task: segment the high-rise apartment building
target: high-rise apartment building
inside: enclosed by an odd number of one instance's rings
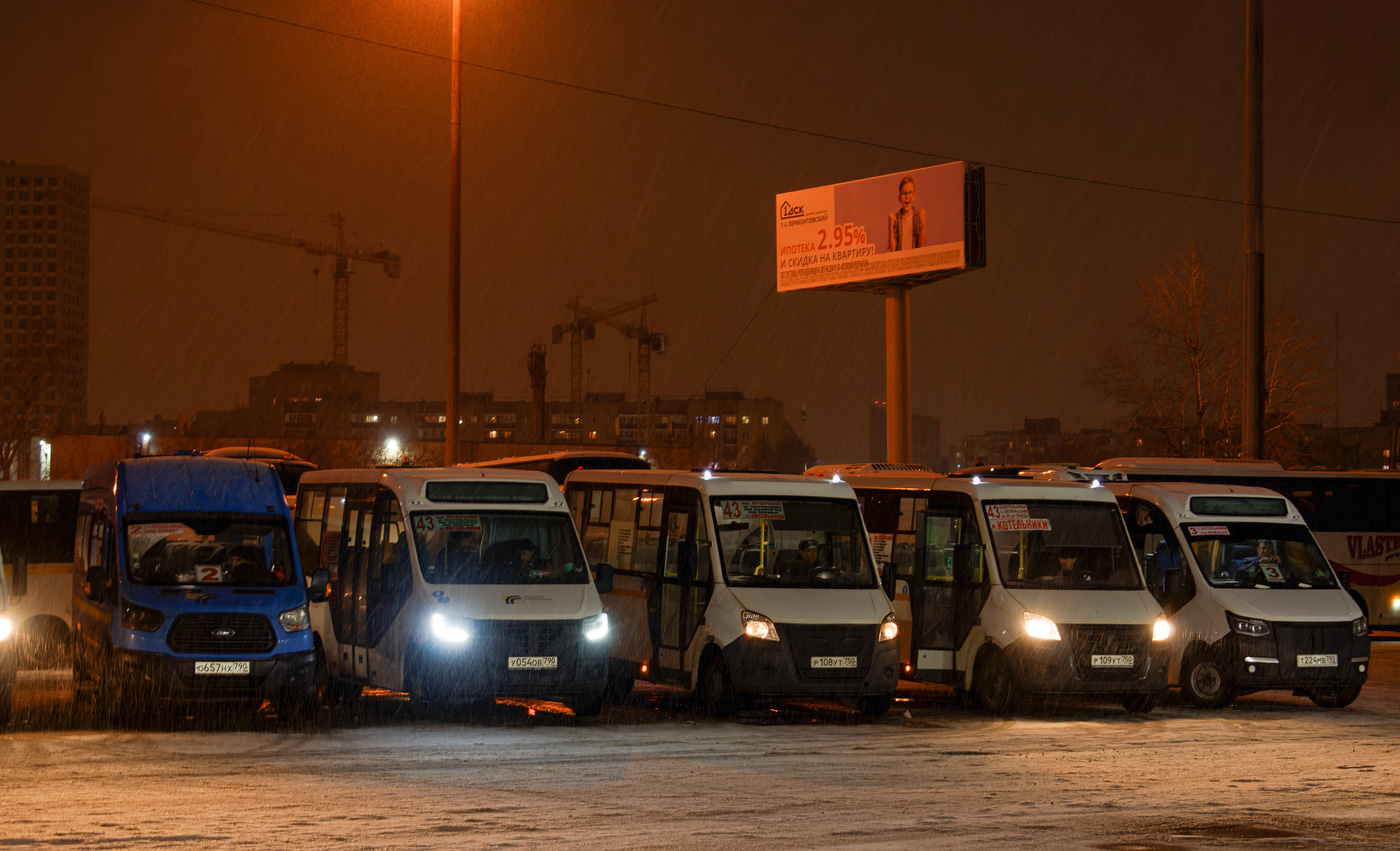
[[[87,417],[90,183],[85,176],[62,166],[18,164],[0,161],[0,190],[3,194],[3,274],[0,295],[3,299],[3,328],[0,347],[0,414],[9,440],[58,431],[76,431],[85,425]]]

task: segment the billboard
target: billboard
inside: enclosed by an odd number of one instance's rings
[[[920,283],[985,265],[982,208],[982,169],[961,161],[848,182],[781,194],[776,197],[777,288],[779,292],[822,288],[877,289],[890,283]]]

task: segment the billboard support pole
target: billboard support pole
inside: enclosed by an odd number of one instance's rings
[[[909,287],[895,285],[885,290],[887,407],[886,414],[887,440],[887,461],[894,463],[908,463],[912,462],[911,372],[909,300]]]

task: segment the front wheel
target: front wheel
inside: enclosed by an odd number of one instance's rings
[[[1325,708],[1342,708],[1348,706],[1358,698],[1362,686],[1354,685],[1314,689],[1307,692],[1306,696],[1317,706]]]
[[[717,717],[726,717],[734,714],[738,708],[738,702],[727,667],[722,658],[717,654],[709,657],[702,671],[698,685],[697,701],[701,709],[707,714]]]
[[[885,715],[891,707],[893,702],[893,694],[888,693],[876,695],[868,695],[857,699],[857,706],[862,715],[868,717],[879,717]]]
[[[8,723],[12,715],[12,687],[0,689],[0,728],[4,728]]]
[[[1152,712],[1159,704],[1162,698],[1162,693],[1155,693],[1125,695],[1121,702],[1126,711],[1137,714],[1144,714]]]
[[[973,691],[978,704],[987,712],[998,715],[1014,712],[1019,702],[1019,690],[1010,667],[1001,651],[993,648],[985,652],[976,669],[974,687]]]
[[[1193,704],[1200,708],[1213,709],[1225,706],[1233,699],[1235,692],[1221,663],[1211,655],[1203,653],[1197,655],[1186,665],[1182,683],[1183,694]]]
[[[427,665],[416,659],[409,667],[407,689],[409,696],[409,709],[414,718],[425,719],[433,718],[442,714],[445,707],[445,703],[438,685],[427,669]]]

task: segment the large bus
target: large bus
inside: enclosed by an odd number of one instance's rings
[[[16,650],[23,664],[46,666],[64,663],[71,626],[71,572],[81,481],[28,481],[14,480],[0,482],[0,559],[10,592],[10,614],[15,634]]]
[[[541,472],[454,467],[318,471],[301,477],[295,524],[299,547],[307,563],[326,569],[333,591],[326,601],[311,606],[319,666],[330,694],[353,698],[366,686],[406,692],[415,714],[429,714],[445,707],[508,697],[560,699],[578,716],[597,716],[605,700],[610,629],[600,596],[611,584],[607,566],[599,565],[596,585],[558,485]]]
[[[101,712],[115,720],[132,719],[155,702],[230,704],[252,711],[271,699],[281,717],[292,718],[314,709],[318,686],[307,599],[325,595],[324,577],[312,577],[310,596],[301,572],[280,480],[263,463],[189,455],[144,458],[99,464],[89,468],[83,481],[71,585],[74,622],[73,680],[76,699],[96,701]]]
[[[1135,549],[1145,562],[1149,586],[1170,618],[1174,629],[1169,679],[1191,703],[1204,708],[1222,707],[1239,694],[1270,689],[1288,689],[1324,707],[1343,707],[1355,700],[1367,678],[1369,643],[1366,621],[1357,604],[1345,591],[1296,508],[1276,492],[1248,486],[1179,482],[1175,483],[1119,483],[1106,485],[1118,498]]]
[[[1346,583],[1372,628],[1400,629],[1400,473],[1287,471],[1274,462],[1187,458],[1142,458],[1115,458],[1101,462],[1094,470],[1121,472],[1129,482],[1189,481],[1262,487],[1280,493],[1298,509],[1342,581]]]
[[[601,450],[568,450],[558,452],[527,456],[514,456],[486,461],[471,462],[460,466],[491,468],[499,468],[540,471],[548,474],[558,483],[562,485],[569,474],[577,470],[613,469],[646,470],[652,467],[639,455],[622,452]]]
[[[950,685],[970,695],[986,710],[997,714],[1013,711],[1025,695],[1109,696],[1134,713],[1155,709],[1167,686],[1169,624],[1146,585],[1112,493],[1086,485],[955,478],[925,473],[881,470],[877,465],[831,465],[809,469],[807,475],[845,481],[856,490],[876,553],[894,583],[895,612],[899,622],[901,671],[906,679]]]
[[[589,559],[614,566],[616,586],[607,603],[617,634],[612,661],[621,693],[638,678],[688,688],[706,712],[723,716],[765,698],[830,697],[853,700],[866,716],[888,711],[898,680],[898,644],[893,612],[880,584],[854,494],[848,486],[799,476],[648,470],[577,470],[569,475],[564,488]]]

